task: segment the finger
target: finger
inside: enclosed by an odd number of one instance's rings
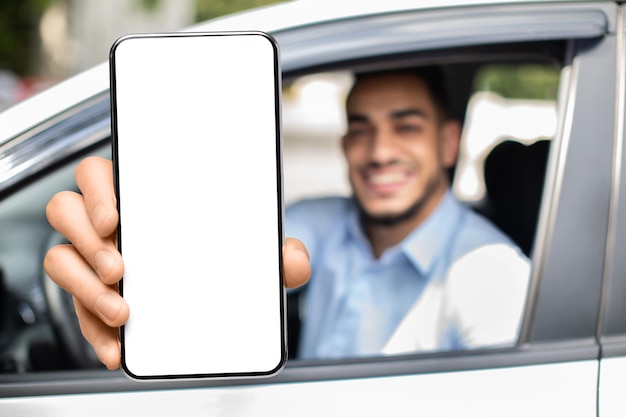
[[[303,285],[309,280],[311,273],[310,263],[308,251],[302,242],[293,238],[287,238],[283,247],[283,256],[284,276],[285,286],[288,288],[296,288]]]
[[[46,209],[48,220],[52,227],[61,233],[75,246],[78,251],[97,273],[104,282],[108,284],[117,283],[123,274],[123,262],[120,254],[112,238],[102,238],[95,230],[88,216],[82,196],[76,193],[66,191],[56,194],[50,201]]]
[[[114,190],[112,164],[109,160],[99,157],[89,157],[80,162],[76,169],[75,174],[76,182],[84,197],[85,204],[88,215],[95,230],[101,237],[105,237],[113,235],[117,227],[119,219]]]
[[[118,327],[127,321],[129,314],[128,305],[115,289],[101,281],[90,266],[72,245],[57,245],[49,250],[44,259],[44,268],[49,277],[58,285],[73,295],[78,301],[82,305],[110,327]]]
[[[82,305],[78,299],[74,298],[74,302],[76,313],[79,319],[80,328],[83,335],[93,348],[98,358],[110,371],[119,368],[121,361],[121,349],[118,337],[118,329],[114,327],[109,327]]]

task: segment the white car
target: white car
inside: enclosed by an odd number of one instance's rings
[[[257,379],[137,382],[100,366],[78,331],[70,298],[45,276],[41,263],[48,248],[63,240],[45,220],[45,206],[53,193],[76,188],[72,172],[79,159],[91,154],[110,156],[109,66],[105,63],[0,113],[0,415],[13,417],[47,415],[72,416],[149,415],[153,416],[344,415],[518,416],[625,416],[626,372],[626,171],[623,167],[626,101],[626,15],[621,2],[444,0],[420,1],[308,1],[304,0],[249,12],[191,27],[190,31],[261,30],[270,33],[280,44],[283,75],[283,107],[286,203],[305,196],[349,193],[338,143],[343,127],[342,101],[356,71],[426,64],[440,64],[450,81],[452,114],[464,122],[462,151],[454,177],[454,193],[490,218],[519,243],[532,260],[532,275],[519,338],[515,346],[464,351],[407,354],[333,360],[300,360],[294,356],[276,377]],[[298,339],[298,294],[288,300],[290,352],[295,352]]]

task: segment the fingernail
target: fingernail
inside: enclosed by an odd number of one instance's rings
[[[94,350],[98,358],[109,370],[114,370],[117,366],[117,361],[112,357],[117,353],[114,349],[110,344],[104,344],[102,345],[94,346]]]
[[[92,213],[92,221],[94,226],[96,230],[99,230],[107,218],[109,213],[105,206],[101,205],[97,205],[94,209]]]
[[[297,251],[297,252],[301,253],[308,261],[310,258],[310,256],[306,248],[302,246],[296,245],[295,248]]]
[[[122,306],[121,302],[120,297],[115,295],[109,294],[101,294],[96,301],[95,307],[99,313],[111,321],[116,319],[120,311]]]
[[[108,357],[108,353],[109,349],[107,345],[98,345],[93,347],[97,357],[103,364],[106,364],[106,361]]]
[[[109,274],[109,273],[113,268],[115,264],[115,257],[110,251],[106,250],[101,250],[97,252],[94,258],[95,268],[96,266],[97,271],[101,277]]]

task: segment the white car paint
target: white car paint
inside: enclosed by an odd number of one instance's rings
[[[622,357],[602,359],[599,383],[599,399],[598,414],[603,417],[621,417],[626,416],[626,396],[624,395],[626,388],[626,358]]]
[[[595,397],[597,370],[597,361],[584,361],[571,363],[528,366],[489,370],[469,371],[394,377],[300,383],[273,384],[232,388],[215,388],[60,396],[19,398],[0,400],[0,416],[22,416],[103,417],[132,415],[169,416],[182,414],[186,416],[302,416],[429,416],[438,417],[467,416],[496,417],[549,416],[586,417],[595,415],[596,403]]]

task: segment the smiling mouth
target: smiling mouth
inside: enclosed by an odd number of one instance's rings
[[[370,173],[365,177],[368,183],[373,186],[387,186],[394,185],[402,183],[406,180],[407,176],[405,173],[399,172],[387,172],[383,173]]]

